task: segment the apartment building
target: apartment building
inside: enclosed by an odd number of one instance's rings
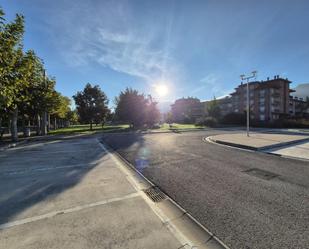
[[[289,88],[291,81],[282,78],[277,75],[272,79],[268,79],[265,81],[255,81],[249,83],[249,95],[250,117],[252,119],[262,121],[272,121],[288,115],[290,114],[290,93],[295,91]],[[232,104],[230,109],[225,111],[240,113],[242,113],[246,110],[247,102],[247,85],[242,83],[234,90],[236,91],[231,94],[231,100]]]
[[[304,98],[301,98],[290,96],[289,103],[289,115],[297,117],[309,117],[309,108],[306,103],[303,99]]]
[[[268,78],[264,81],[255,81],[249,83],[249,95],[250,119],[262,122],[271,122],[280,118],[287,117],[309,117],[309,111],[305,101],[300,98],[290,96],[290,92],[295,92],[290,86],[291,81],[277,75],[270,79]],[[212,101],[205,101],[201,102],[195,98],[183,98],[175,101],[175,102],[171,107],[174,118],[177,122],[181,122],[190,119],[191,121],[206,117],[208,114],[208,106]],[[243,114],[247,108],[247,83],[242,83],[236,87],[234,92],[229,96],[222,98],[216,100],[221,110],[221,115],[224,116],[230,113],[239,113]]]

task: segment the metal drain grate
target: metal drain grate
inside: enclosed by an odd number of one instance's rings
[[[165,199],[166,199],[166,197],[164,193],[162,193],[162,191],[157,187],[154,186],[149,188],[145,190],[144,189],[145,194],[154,202],[159,202]]]
[[[266,180],[270,180],[274,178],[280,176],[278,175],[268,171],[263,170],[256,168],[251,168],[251,169],[243,171],[244,172],[250,175]]]

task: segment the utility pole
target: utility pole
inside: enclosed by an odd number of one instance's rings
[[[247,115],[247,137],[249,137],[250,121],[250,108],[249,91],[249,80],[253,78],[256,78],[257,72],[258,71],[254,71],[249,75],[240,75],[241,80],[247,80],[247,109],[246,107],[247,111],[246,113]]]

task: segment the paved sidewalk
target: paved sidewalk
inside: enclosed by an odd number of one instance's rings
[[[278,148],[270,149],[267,152],[274,154],[280,155],[282,156],[295,158],[300,159],[304,159],[309,160],[309,142],[301,142],[294,145],[289,145]]]
[[[209,139],[215,142],[232,146],[249,149],[254,150],[263,150],[285,145],[292,144],[297,142],[309,140],[309,136],[303,135],[278,134],[252,132],[248,138],[245,132],[242,133],[226,134],[222,134],[209,137]]]
[[[38,142],[0,152],[0,248],[77,248],[138,248],[142,249],[147,248],[179,248],[181,244],[155,213],[142,196],[141,192],[136,189],[128,177],[115,163],[111,155],[105,152],[99,145],[96,139],[79,139]]]

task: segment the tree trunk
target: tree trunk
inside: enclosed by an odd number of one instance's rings
[[[36,129],[36,134],[39,135],[41,134],[41,127],[40,116],[38,113],[36,116],[36,124],[37,122]]]
[[[11,118],[11,137],[13,142],[17,142],[18,140],[18,136],[17,123],[18,115],[18,111],[17,106],[13,111]]]
[[[93,128],[92,125],[93,125],[91,120],[90,124],[90,128],[91,132]]]
[[[12,132],[12,122],[11,118],[9,118],[8,131],[8,132],[11,136]]]
[[[22,123],[22,127],[23,135],[25,138],[27,134],[26,133],[25,117],[23,114],[21,118]]]
[[[54,121],[54,125],[53,129],[56,130],[57,128],[57,120],[55,116]]]
[[[4,129],[2,129],[2,117],[0,117],[0,141],[2,138],[4,133]]]
[[[47,135],[47,113],[45,112],[44,111],[42,115],[42,119],[41,134],[43,135]]]
[[[48,120],[47,125],[47,132],[51,131],[50,130],[50,126],[51,122],[50,118],[50,114],[48,112],[47,116]]]

